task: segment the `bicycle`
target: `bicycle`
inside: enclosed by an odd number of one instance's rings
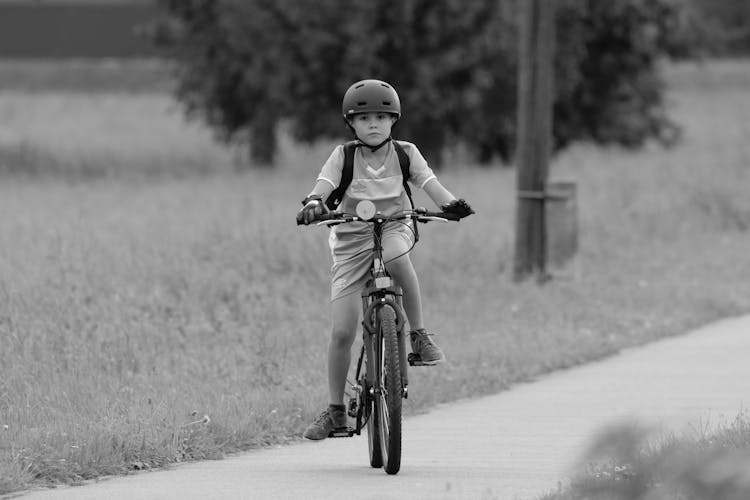
[[[445,212],[430,212],[423,208],[404,211],[389,217],[376,212],[375,205],[369,201],[362,201],[357,205],[356,214],[333,212],[319,216],[316,220],[319,225],[331,226],[353,222],[365,222],[373,224],[373,263],[370,269],[371,276],[362,292],[362,344],[356,367],[354,382],[347,381],[355,394],[350,395],[347,407],[347,414],[355,420],[355,426],[332,430],[328,437],[350,437],[361,434],[362,428],[367,427],[369,459],[372,468],[383,468],[387,474],[398,474],[401,463],[401,420],[402,400],[408,397],[407,365],[416,366],[423,365],[415,353],[406,354],[404,325],[406,316],[403,310],[401,288],[394,283],[386,268],[382,253],[381,237],[385,224],[391,222],[405,223],[409,218],[413,223],[414,243],[407,253],[414,247],[419,238],[416,222],[421,222],[459,220],[457,215]]]

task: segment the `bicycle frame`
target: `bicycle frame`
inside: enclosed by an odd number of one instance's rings
[[[380,332],[379,325],[375,323],[377,309],[386,306],[391,306],[396,315],[399,340],[399,362],[401,369],[402,394],[405,399],[408,394],[407,358],[405,352],[404,317],[402,298],[403,294],[401,288],[393,283],[393,279],[388,273],[382,258],[382,246],[380,242],[384,224],[376,222],[373,230],[375,245],[373,249],[374,254],[373,265],[371,269],[371,277],[361,295],[362,299],[363,315],[362,323],[363,327],[363,341],[367,335],[376,335],[374,345],[380,345],[378,336]],[[376,366],[380,366],[379,358],[369,358],[374,360]]]

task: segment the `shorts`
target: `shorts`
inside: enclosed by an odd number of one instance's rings
[[[331,301],[362,290],[370,276],[369,272],[373,261],[373,239],[371,226],[368,225],[361,230],[342,233],[335,230],[331,230],[329,241],[333,262],[331,273]],[[383,257],[386,262],[407,253],[412,247],[414,243],[414,234],[410,227],[396,222],[385,226],[382,239],[383,251]]]

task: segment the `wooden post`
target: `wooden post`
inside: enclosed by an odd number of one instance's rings
[[[519,75],[516,161],[517,175],[516,236],[514,270],[514,281],[521,281],[534,273],[539,281],[547,280],[546,263],[545,204],[545,192],[552,136],[553,73],[553,62],[555,27],[554,0],[523,0],[522,6]]]

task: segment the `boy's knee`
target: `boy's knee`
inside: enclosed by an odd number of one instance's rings
[[[409,258],[409,254],[405,253],[402,251],[397,251],[395,252],[391,252],[383,253],[383,261],[387,262],[389,266],[407,266],[411,264],[411,260]]]
[[[356,333],[356,328],[353,329],[351,328],[334,326],[331,336],[331,342],[336,346],[345,348],[349,347],[353,344]]]
[[[396,255],[395,258],[391,258],[390,260],[383,258],[387,262],[386,266],[390,272],[399,274],[406,273],[410,272],[412,268],[411,262],[408,255],[402,255],[400,256]]]
[[[353,344],[356,332],[359,314],[359,310],[360,298],[355,294],[344,296],[333,301],[331,342],[336,345],[344,346]]]

